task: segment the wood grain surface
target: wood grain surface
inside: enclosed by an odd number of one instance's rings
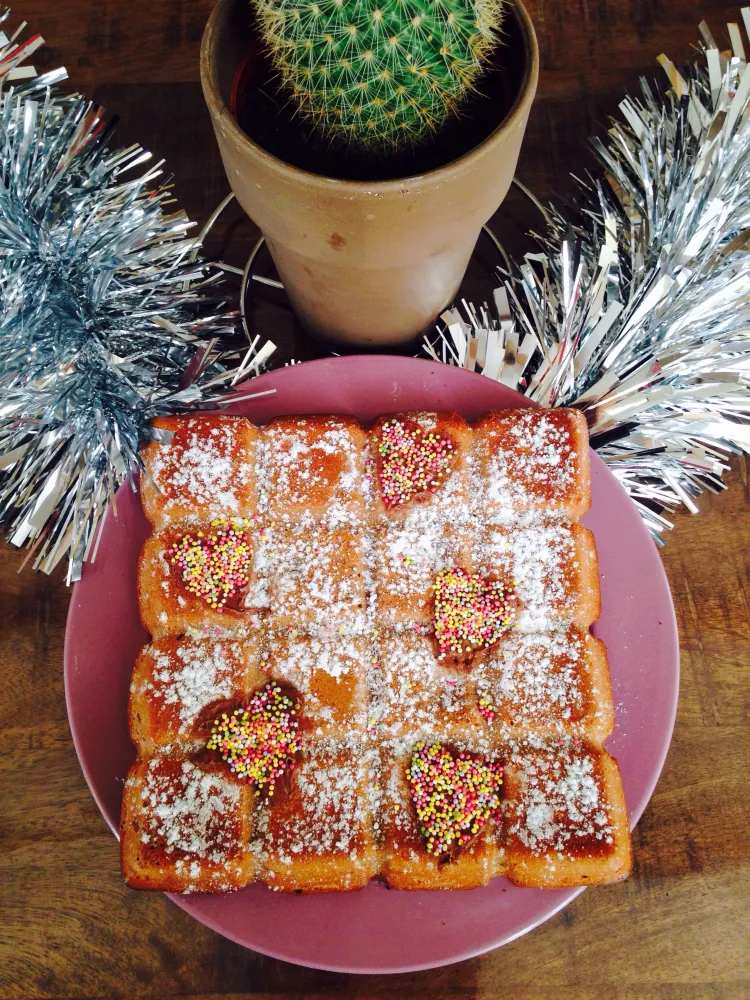
[[[628,883],[587,892],[534,933],[484,957],[432,972],[384,978],[343,976],[301,969],[254,954],[210,932],[158,895],[130,892],[120,880],[117,845],[97,811],[78,766],[66,719],[62,671],[64,626],[69,596],[59,572],[52,579],[18,570],[23,556],[0,544],[0,998],[180,997],[189,1000],[251,996],[259,1000],[343,998],[564,1000],[716,998],[720,1000],[750,997],[750,846],[748,706],[750,509],[745,465],[736,463],[724,494],[702,499],[700,517],[679,516],[663,555],[678,614],[682,653],[681,699],[674,739],[660,783],[635,833],[635,869]],[[196,54],[211,0],[18,0],[14,13],[48,38],[38,66],[67,65],[73,84],[122,117],[119,138],[124,144],[139,141],[169,161],[178,200],[202,223],[228,190],[199,90]],[[574,189],[568,171],[589,164],[586,142],[643,74],[654,75],[653,58],[662,51],[684,58],[704,16],[719,33],[726,21],[739,19],[738,5],[709,0],[527,0],[539,34],[543,60],[540,92],[530,123],[518,176],[543,200],[568,198]],[[298,332],[282,305],[269,300],[253,310],[256,323],[272,323],[281,361],[321,353]],[[242,262],[257,233],[238,212],[222,221],[211,239],[211,252]],[[492,224],[514,252],[526,245],[523,232],[538,221],[526,200],[513,194]],[[471,287],[487,281],[481,262]]]

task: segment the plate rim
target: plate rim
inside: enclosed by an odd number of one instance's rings
[[[238,934],[219,927],[220,921],[212,916],[194,913],[192,903],[202,897],[162,893],[176,906],[215,933],[262,955],[308,968],[347,974],[364,974],[393,975],[444,967],[482,955],[508,944],[527,934],[555,916],[590,887],[582,886],[568,889],[564,898],[542,915],[532,918],[510,934],[502,934],[493,942],[464,950],[440,962],[430,961],[390,967],[339,964],[331,962],[317,963],[312,959],[299,960],[272,948],[249,944]],[[672,742],[678,707],[681,675],[679,632],[671,588],[655,542],[638,514],[638,529],[653,548],[660,586],[669,596],[669,617],[661,624],[668,629],[671,652],[670,689],[666,717],[668,721],[651,775],[635,809],[628,808],[631,831],[635,828],[650,802],[661,776]],[[72,701],[69,679],[74,669],[72,647],[75,616],[80,605],[76,598],[79,582],[72,586],[66,620],[63,650],[63,672],[66,713],[74,747],[85,781],[103,819],[119,843],[120,838],[119,823],[112,822],[84,763],[82,745]],[[267,372],[240,383],[236,388],[237,403],[252,398],[246,389],[267,377],[311,367],[344,367],[372,360],[416,364],[450,369],[481,378],[485,376],[439,362],[390,354],[354,354],[310,360]],[[623,486],[591,446],[590,455],[595,463],[600,463],[631,505],[631,500]],[[538,404],[508,387],[502,387],[518,397],[518,406],[511,408],[537,408]],[[133,483],[129,476],[119,489],[125,489]],[[221,410],[199,412],[226,412]]]

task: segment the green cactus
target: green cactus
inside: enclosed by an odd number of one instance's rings
[[[347,136],[359,146],[390,145],[400,147],[420,139],[443,124],[475,87],[487,57],[496,40],[505,0],[268,0],[254,0],[261,17],[263,34],[275,66],[295,98],[301,112],[326,133]]]

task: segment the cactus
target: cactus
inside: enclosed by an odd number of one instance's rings
[[[475,87],[487,56],[496,41],[505,0],[265,0],[254,0],[260,14],[263,34],[278,73],[292,93],[301,113],[328,134],[343,135],[359,146],[405,146],[426,136],[459,110],[463,100]]]

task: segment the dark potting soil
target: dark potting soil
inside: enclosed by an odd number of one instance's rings
[[[514,17],[509,17],[504,28],[503,39],[496,57],[499,66],[486,73],[480,82],[481,92],[470,97],[462,107],[460,115],[451,119],[436,133],[418,145],[396,152],[362,151],[344,141],[334,141],[311,128],[297,114],[288,93],[281,85],[268,60],[253,46],[252,55],[238,71],[235,83],[236,102],[233,110],[240,126],[250,138],[272,155],[295,167],[320,175],[338,179],[368,182],[392,180],[419,175],[443,166],[464,155],[490,135],[509,113],[518,94],[525,68],[525,53],[522,33]]]

